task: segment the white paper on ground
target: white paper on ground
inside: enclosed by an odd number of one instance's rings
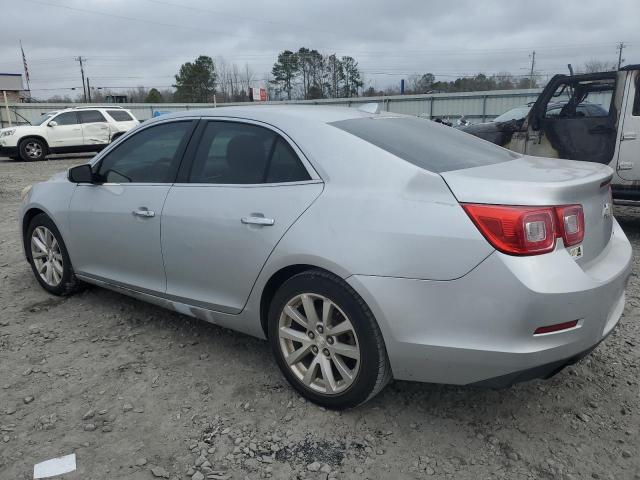
[[[34,480],[37,479],[46,478],[71,472],[76,469],[76,458],[75,453],[72,454],[45,461],[34,465]]]

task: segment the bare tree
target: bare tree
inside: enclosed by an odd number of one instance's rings
[[[613,71],[617,70],[617,66],[616,62],[610,61],[604,61],[595,59],[591,59],[585,63],[583,67],[577,69],[576,73],[591,73]]]

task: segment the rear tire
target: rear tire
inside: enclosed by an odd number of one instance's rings
[[[35,216],[31,221],[26,232],[25,243],[28,261],[37,280],[43,288],[54,295],[65,296],[72,294],[80,287],[81,283],[76,277],[65,245],[57,228],[53,222],[46,214],[42,213]]]
[[[19,152],[20,158],[24,161],[39,161],[44,160],[48,152],[48,148],[45,142],[38,138],[30,137],[22,140],[19,145]]]
[[[333,409],[341,409],[354,407],[368,400],[381,391],[391,378],[391,370],[381,332],[372,313],[362,298],[341,278],[322,270],[311,270],[294,275],[280,287],[271,302],[268,319],[269,340],[278,365],[285,377],[300,394],[315,403]]]

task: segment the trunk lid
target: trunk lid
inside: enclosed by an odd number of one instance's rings
[[[611,236],[613,219],[611,213],[611,202],[608,183],[614,173],[607,165],[585,162],[524,156],[513,161],[440,173],[459,202],[464,203],[534,206],[555,206],[573,204],[581,204],[584,212],[585,226],[585,235],[582,244],[582,257],[576,260],[580,263],[588,262],[597,256],[607,245]]]

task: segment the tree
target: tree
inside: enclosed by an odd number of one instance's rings
[[[277,86],[280,91],[286,91],[288,100],[292,98],[291,93],[293,88],[293,84],[299,69],[299,63],[297,54],[289,50],[285,50],[278,55],[277,62],[273,64],[272,72],[273,80],[270,80],[272,84]]]
[[[592,73],[613,71],[617,70],[617,62],[604,61],[592,59],[585,63],[583,67],[578,69],[576,73]]]
[[[330,54],[325,60],[325,84],[326,96],[332,98],[337,98],[339,95],[340,88],[344,80],[344,69],[342,63],[335,54]]]
[[[427,93],[431,91],[433,87],[435,80],[435,76],[431,73],[426,73],[421,75],[413,75],[408,78],[409,90],[412,93]]]
[[[363,83],[357,62],[353,57],[347,56],[343,56],[341,59],[344,71],[344,77],[343,96],[348,97],[357,96],[358,92],[358,88],[362,87]]]
[[[159,90],[155,88],[151,88],[145,98],[145,103],[159,103],[163,102],[163,97]]]
[[[201,55],[196,59],[194,63],[188,62],[182,65],[177,75],[175,75],[176,83],[174,86],[176,90],[175,96],[178,101],[182,101],[208,103],[212,100],[216,91],[217,75],[214,62],[211,57]]]

